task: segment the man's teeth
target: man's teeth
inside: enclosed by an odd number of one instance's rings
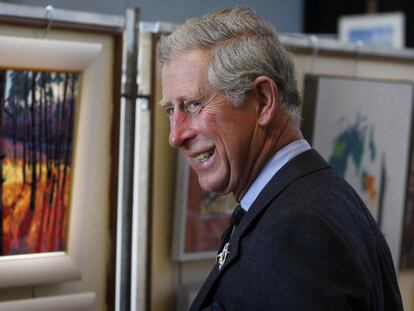
[[[202,153],[200,154],[195,157],[194,156],[195,161],[201,162],[208,158],[212,155],[212,152],[204,152],[206,153]]]

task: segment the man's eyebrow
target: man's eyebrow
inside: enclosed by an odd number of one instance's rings
[[[165,108],[168,106],[174,105],[174,102],[178,103],[179,102],[197,101],[201,101],[205,100],[205,98],[199,95],[195,96],[190,96],[180,99],[181,100],[171,102],[171,101],[164,98],[160,100],[158,104],[163,108]]]
[[[171,102],[163,98],[163,99],[160,100],[158,104],[159,105],[163,108],[164,108],[169,105],[170,105]]]

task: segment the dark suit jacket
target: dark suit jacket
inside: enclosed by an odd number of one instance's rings
[[[396,311],[403,310],[399,289],[389,249],[378,227],[356,192],[339,176],[330,167],[315,150],[309,150],[288,162],[268,183],[242,220],[231,238],[229,248],[230,252],[221,270],[215,265],[189,310],[210,310],[212,305],[216,303],[221,306],[221,310],[231,311],[274,310],[284,311],[317,310],[359,310],[383,310]]]

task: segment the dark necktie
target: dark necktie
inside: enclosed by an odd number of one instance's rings
[[[227,256],[230,252],[229,247],[230,249],[230,243],[229,242],[232,235],[237,226],[238,225],[245,214],[246,213],[244,209],[239,205],[234,210],[231,217],[230,223],[228,227],[225,231],[222,237],[222,241],[221,245],[220,250],[217,256],[218,269],[221,270],[226,260]]]
[[[246,212],[239,204],[234,210],[231,217],[229,226],[228,227],[223,234],[222,239],[222,245],[228,242],[229,242],[230,239],[234,231],[240,222],[243,217],[246,213]]]

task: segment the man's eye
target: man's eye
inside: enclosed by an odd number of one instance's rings
[[[202,106],[200,102],[196,101],[192,101],[184,104],[184,108],[187,113],[191,114],[198,113],[200,109]]]
[[[174,107],[166,107],[165,110],[168,115],[172,115],[174,112]]]

